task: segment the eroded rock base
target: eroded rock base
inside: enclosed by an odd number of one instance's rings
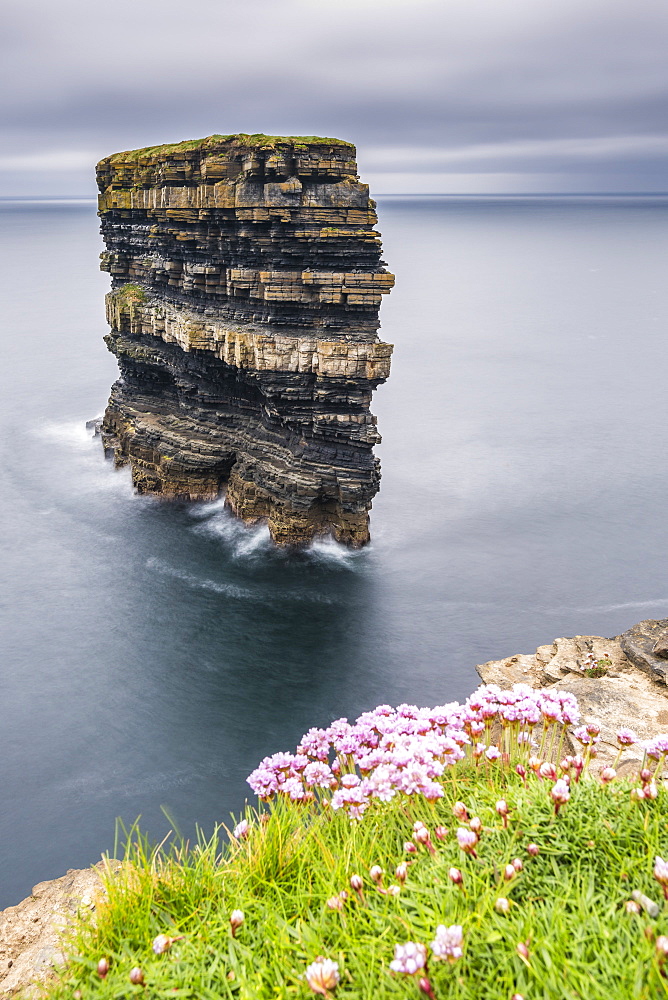
[[[318,392],[348,410],[345,420],[328,420],[324,411],[316,419],[312,406],[314,378],[294,373],[277,378],[263,373],[245,373],[208,354],[185,353],[170,344],[113,334],[106,341],[117,356],[123,377],[115,384],[100,429],[105,450],[118,466],[131,465],[133,485],[140,494],[183,500],[212,500],[224,493],[233,512],[251,525],[265,519],[275,543],[301,545],[330,532],[337,540],[358,548],[369,541],[368,512],[380,478],[379,467],[369,445],[378,438],[374,419],[365,408],[369,396],[350,383],[343,401],[341,382],[321,380]],[[346,454],[346,468],[341,465],[341,454]]]

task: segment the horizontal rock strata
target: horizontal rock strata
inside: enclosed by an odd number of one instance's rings
[[[362,545],[369,540],[368,513],[381,476],[372,448],[380,439],[369,407],[373,389],[389,376],[392,347],[378,339],[380,301],[395,280],[384,268],[373,202],[357,176],[354,145],[333,139],[236,135],[115,154],[98,164],[99,207],[105,246],[101,267],[112,274],[112,290],[107,297],[108,345],[118,358],[122,378],[114,385],[102,426],[103,442],[118,464],[130,464],[137,491],[174,498],[213,499],[224,489],[230,507],[248,523],[266,518],[273,538],[280,543],[302,543],[326,531],[347,544]]]

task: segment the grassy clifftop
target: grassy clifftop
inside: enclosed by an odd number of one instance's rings
[[[52,998],[89,997],[305,998],[311,996],[375,1000],[424,996],[465,1000],[616,1000],[667,996],[668,864],[667,792],[658,782],[668,750],[668,739],[658,738],[648,745],[639,776],[620,781],[612,767],[590,774],[598,739],[595,725],[572,729],[578,720],[575,702],[525,688],[517,693],[488,688],[462,706],[378,708],[352,726],[343,720],[305,735],[296,754],[277,754],[263,761],[249,780],[269,803],[259,811],[249,809],[227,840],[223,831],[196,845],[151,850],[138,834],[130,836],[126,867],[109,884],[109,902],[98,909],[96,924],[82,919],[69,951],[76,953],[51,991]],[[619,757],[635,740],[630,730],[619,730]],[[564,753],[570,738],[579,743],[580,752]]]

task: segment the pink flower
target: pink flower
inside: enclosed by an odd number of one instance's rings
[[[432,985],[430,981],[427,977],[421,977],[418,981],[418,986],[421,992],[423,993],[432,1000],[436,1000]]]
[[[538,845],[534,843],[530,843],[526,849],[530,856],[534,857],[538,855],[540,851],[540,849]]]
[[[456,836],[460,849],[466,853],[469,853],[473,856],[475,856],[475,848],[479,840],[478,836],[474,831],[464,828],[458,828],[456,832]]]
[[[320,956],[313,963],[308,966],[305,972],[305,977],[310,988],[314,992],[326,997],[328,996],[329,991],[334,989],[338,984],[340,979],[338,963]]]
[[[617,772],[613,767],[607,766],[602,769],[600,773],[600,778],[603,783],[606,784],[614,780],[616,777]]]
[[[378,865],[373,865],[371,868],[369,873],[372,880],[377,883],[381,883],[384,873],[383,869]]]
[[[629,746],[638,742],[638,738],[632,730],[627,728],[621,728],[616,734],[618,742],[622,746]]]
[[[568,785],[564,779],[558,779],[554,784],[550,793],[552,799],[555,804],[555,813],[558,813],[560,807],[570,799],[570,791]]]
[[[244,819],[239,822],[235,827],[233,831],[233,837],[236,839],[244,839],[248,837],[249,833],[249,825],[248,821]]]
[[[395,870],[395,876],[399,882],[403,883],[406,879],[408,870],[408,866],[406,862],[402,862],[398,864]]]
[[[413,975],[425,966],[427,958],[427,950],[424,944],[417,942],[407,942],[406,944],[402,944],[395,945],[394,952],[394,958],[390,963],[390,968],[392,971],[408,975]]]
[[[510,900],[504,897],[501,897],[496,900],[495,905],[495,910],[499,913],[505,915],[510,911]]]
[[[157,955],[162,954],[169,950],[176,939],[170,937],[164,934],[159,934],[154,939],[152,943],[152,950]]]
[[[330,787],[335,780],[335,777],[331,769],[326,763],[319,761],[314,761],[307,764],[303,772],[303,777],[304,783],[308,786],[313,786],[325,789]]]
[[[453,807],[453,813],[456,819],[462,822],[466,822],[469,818],[467,809],[463,802],[457,801]]]
[[[446,959],[451,963],[453,963],[462,956],[463,952],[461,947],[463,938],[462,928],[459,924],[448,927],[444,925],[437,925],[435,940],[430,945],[434,958],[439,960]]]
[[[463,876],[461,870],[454,867],[450,867],[448,872],[448,876],[451,881],[456,885],[461,885],[463,882]]]
[[[653,872],[653,876],[662,887],[665,896],[668,898],[668,862],[659,856],[656,856]]]

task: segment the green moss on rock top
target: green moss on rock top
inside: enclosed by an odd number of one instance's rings
[[[176,143],[159,145],[115,153],[104,159],[110,163],[125,162],[129,160],[152,159],[159,159],[175,154],[199,150],[213,150],[223,144],[244,148],[253,147],[267,149],[284,145],[293,146],[303,146],[320,145],[349,147],[353,152],[355,148],[352,143],[337,138],[314,136],[272,136],[261,133],[251,134],[240,133],[238,134],[216,134],[200,139],[186,140]]]
[[[146,297],[145,289],[140,285],[133,283],[127,283],[110,293],[116,297],[120,301],[125,302],[131,305],[135,303],[139,303],[144,301]]]

